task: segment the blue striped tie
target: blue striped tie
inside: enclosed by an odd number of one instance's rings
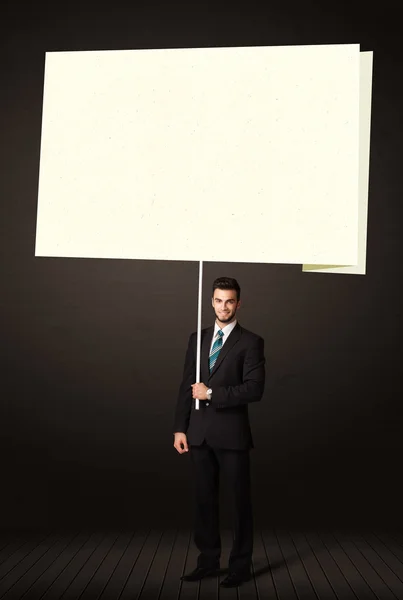
[[[209,358],[209,366],[210,372],[211,372],[215,364],[223,344],[222,339],[223,335],[224,335],[221,329],[217,331],[217,337],[212,347]]]

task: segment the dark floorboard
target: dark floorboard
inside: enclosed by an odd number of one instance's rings
[[[170,529],[164,531],[155,529],[140,529],[136,531],[93,531],[25,533],[4,532],[0,537],[0,600],[9,600],[257,600],[403,600],[403,534],[395,531],[318,531],[256,530],[253,560],[253,578],[238,588],[231,589],[221,588],[218,583],[225,575],[232,539],[231,530],[222,530],[222,569],[219,576],[205,579],[198,583],[182,582],[180,576],[196,566],[197,554],[190,531]]]

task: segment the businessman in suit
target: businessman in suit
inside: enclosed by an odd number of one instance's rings
[[[196,332],[190,336],[185,360],[182,382],[179,389],[174,420],[174,447],[180,454],[190,452],[194,484],[195,501],[194,520],[194,542],[199,551],[196,568],[181,578],[186,581],[197,581],[205,577],[218,574],[220,567],[221,543],[219,527],[219,474],[224,477],[230,490],[234,538],[229,560],[227,577],[219,584],[224,587],[234,587],[251,578],[251,563],[253,547],[253,521],[250,484],[250,449],[254,447],[248,415],[248,404],[262,399],[265,381],[264,339],[240,326],[236,316],[240,303],[240,286],[235,279],[223,277],[215,280],[213,284],[212,305],[215,315],[215,325],[201,331],[201,342],[200,383],[195,383],[196,363]],[[199,399],[199,410],[195,410],[195,399]]]

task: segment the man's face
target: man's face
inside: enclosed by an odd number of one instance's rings
[[[213,294],[212,303],[216,318],[219,323],[224,325],[232,322],[235,318],[236,312],[240,305],[240,301],[237,300],[237,294],[235,290],[224,290],[216,289]]]

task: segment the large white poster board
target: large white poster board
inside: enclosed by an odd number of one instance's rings
[[[37,226],[35,256],[248,262],[301,263],[308,265],[358,265],[359,228],[360,123],[361,54],[358,44],[342,45],[64,52],[46,54]]]

